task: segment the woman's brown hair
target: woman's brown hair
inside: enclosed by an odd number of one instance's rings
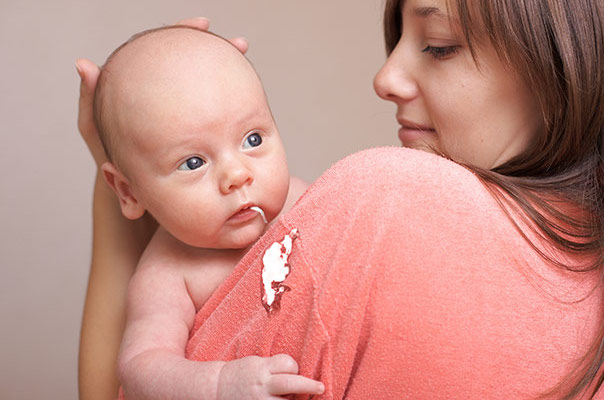
[[[583,260],[582,264],[568,265],[554,258],[530,240],[517,223],[512,219],[520,233],[543,258],[558,267],[579,273],[599,270],[601,275],[604,262],[604,58],[604,6],[601,0],[449,0],[448,7],[459,19],[464,38],[478,66],[481,62],[475,54],[478,43],[487,38],[505,63],[518,73],[536,96],[542,115],[542,127],[536,138],[524,152],[491,170],[464,165],[478,176],[510,217],[514,211],[531,222],[535,232],[555,248]],[[571,399],[582,393],[593,396],[602,384],[604,377],[600,370],[604,361],[604,325],[601,325],[596,341],[568,378],[546,395],[561,394],[558,398]],[[392,52],[402,34],[402,0],[387,0],[384,18],[384,30],[387,54]]]

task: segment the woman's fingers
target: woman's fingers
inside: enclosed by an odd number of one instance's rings
[[[76,62],[76,68],[81,79],[80,88],[78,127],[81,133],[83,134],[95,128],[92,114],[92,107],[96,83],[100,72],[100,70],[92,61],[85,59],[78,59]]]
[[[238,38],[233,38],[228,40],[242,53],[245,54],[247,51],[249,47],[249,43],[246,38],[242,37],[236,37]]]
[[[320,382],[311,379],[300,375],[288,374],[278,374],[272,376],[267,383],[267,390],[270,395],[301,394],[314,394],[318,395],[324,393],[324,385]]]
[[[76,68],[81,79],[78,115],[78,129],[90,150],[97,165],[99,166],[107,160],[101,143],[98,134],[94,120],[93,111],[93,102],[95,89],[100,72],[99,67],[91,61],[86,59],[78,59],[76,62]]]
[[[176,23],[179,25],[184,25],[194,27],[203,30],[207,31],[209,28],[210,24],[210,20],[204,17],[196,17],[194,18],[189,18],[181,20]]]
[[[194,18],[190,18],[181,20],[176,23],[179,25],[184,25],[194,27],[203,30],[208,31],[210,26],[210,20],[204,17],[198,17]],[[246,38],[240,37],[229,39],[229,40],[241,53],[245,54],[249,48],[249,44]]]

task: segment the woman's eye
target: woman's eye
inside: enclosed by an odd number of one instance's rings
[[[246,148],[251,148],[259,146],[262,144],[262,137],[257,133],[250,134],[252,135],[247,136],[244,142],[243,147]]]
[[[451,46],[437,47],[429,45],[423,49],[422,52],[431,55],[434,59],[439,60],[444,58],[455,53],[459,50],[459,46]]]
[[[178,170],[194,170],[198,168],[199,168],[205,164],[205,161],[199,157],[190,157],[178,167]]]

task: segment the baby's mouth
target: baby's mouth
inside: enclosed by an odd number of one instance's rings
[[[268,223],[267,219],[266,219],[264,211],[259,207],[257,206],[253,206],[248,209],[258,212],[262,218],[265,224]]]
[[[260,207],[256,206],[245,206],[238,211],[229,218],[230,221],[236,223],[240,223],[248,221],[255,218],[259,215],[261,216],[265,224],[268,223],[264,211]]]

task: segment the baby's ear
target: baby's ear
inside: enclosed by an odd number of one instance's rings
[[[145,210],[143,206],[139,203],[131,189],[128,179],[110,162],[105,162],[101,167],[103,174],[105,180],[114,192],[118,198],[123,215],[127,218],[132,220],[140,218],[144,214]]]

